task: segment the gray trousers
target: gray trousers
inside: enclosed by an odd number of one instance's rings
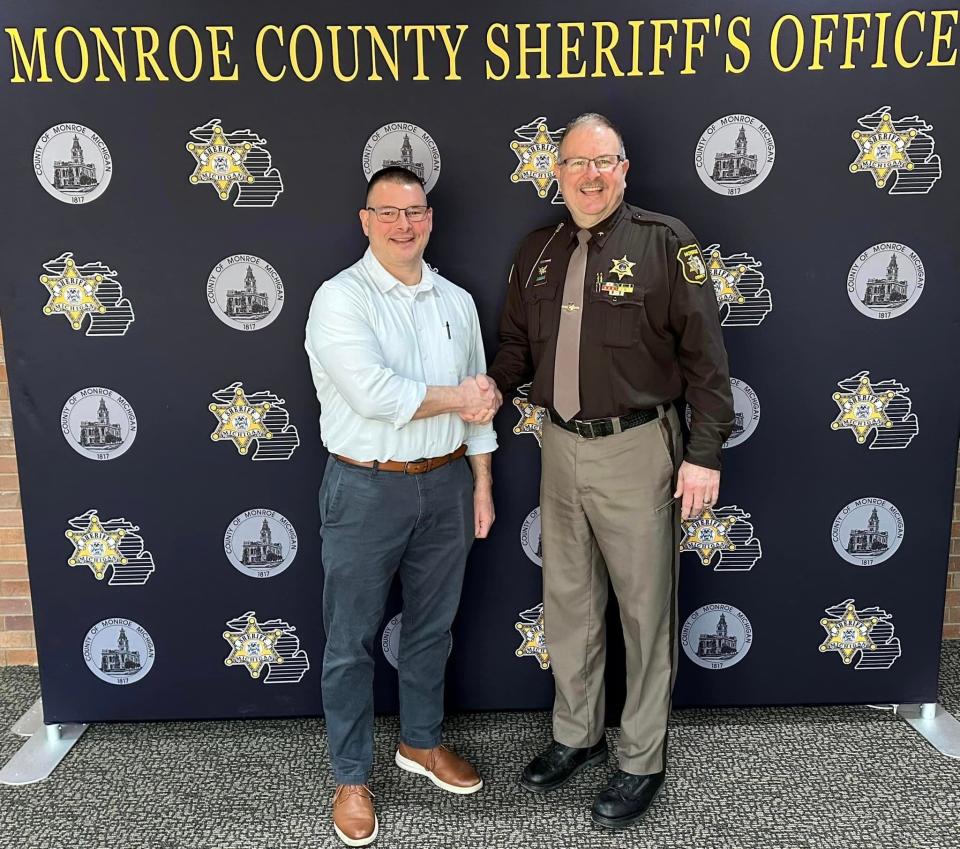
[[[676,594],[679,536],[678,510],[671,501],[682,448],[677,414],[671,406],[665,418],[610,436],[588,440],[545,421],[543,427],[541,494],[545,636],[556,686],[553,720],[554,740],[567,746],[584,747],[596,744],[604,734],[605,613],[609,578],[618,600],[626,652],[627,693],[621,720],[619,759],[621,770],[636,774],[653,774],[664,767],[668,717],[676,667]]]
[[[449,650],[450,629],[458,607],[467,555],[474,539],[473,478],[465,457],[422,475],[376,471],[346,464],[330,457],[320,491],[324,577],[323,616],[326,639],[321,688],[333,772],[337,784],[366,784],[372,767],[374,652],[379,650],[379,633],[392,580],[398,572],[402,583],[403,611],[398,660],[401,741],[416,748],[433,748],[442,740],[444,674]]]

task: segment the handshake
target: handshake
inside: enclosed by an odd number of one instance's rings
[[[502,396],[494,380],[485,374],[480,374],[475,376],[464,379],[457,389],[460,400],[460,406],[457,412],[463,421],[472,424],[484,424],[490,422],[501,405],[503,400]]]

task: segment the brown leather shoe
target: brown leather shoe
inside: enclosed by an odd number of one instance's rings
[[[470,794],[480,790],[484,783],[472,765],[443,745],[428,749],[420,749],[409,746],[401,742],[395,757],[395,762],[400,768],[415,774],[427,776],[434,784],[443,789],[456,794]]]
[[[366,846],[374,841],[378,833],[378,822],[374,808],[372,793],[366,785],[338,785],[333,800],[333,819],[335,832],[346,845],[352,847]]]

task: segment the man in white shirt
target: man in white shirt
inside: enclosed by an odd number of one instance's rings
[[[333,803],[334,829],[348,846],[364,846],[376,839],[378,823],[367,784],[372,766],[374,650],[392,579],[400,573],[404,604],[398,663],[400,702],[400,743],[395,758],[398,767],[423,776],[447,791],[463,794],[479,791],[483,781],[469,763],[442,745],[443,683],[452,623],[458,607],[466,558],[473,539],[486,537],[494,520],[490,458],[498,443],[490,422],[502,398],[484,376],[485,358],[476,310],[470,295],[432,270],[422,259],[432,228],[432,216],[420,178],[403,168],[386,168],[373,175],[359,216],[370,247],[359,261],[323,284],[314,297],[306,329],[306,347],[320,405],[321,438],[330,454],[320,492],[324,577],[323,616],[327,639],[322,676],[322,692],[331,759],[337,788]]]

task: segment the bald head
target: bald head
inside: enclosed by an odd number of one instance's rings
[[[564,129],[560,144],[561,151],[568,136],[576,128],[591,126],[605,129],[611,131],[616,137],[619,148],[618,152],[622,157],[626,157],[622,134],[617,126],[609,118],[599,113],[589,112],[580,114],[569,122]]]

